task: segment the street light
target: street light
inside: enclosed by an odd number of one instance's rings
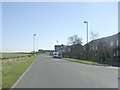
[[[33,37],[33,52],[35,52],[35,38],[36,34],[34,34]]]
[[[88,21],[85,21],[83,22],[87,24],[87,44],[88,42]]]
[[[87,46],[88,42],[88,21],[84,21],[85,24],[86,22],[87,28],[87,39],[86,50],[87,48],[86,53],[87,51],[86,55],[87,59],[88,59],[88,44]]]
[[[57,41],[56,41],[58,45],[59,43],[58,39]]]

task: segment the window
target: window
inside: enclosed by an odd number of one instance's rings
[[[114,52],[114,56],[119,56],[119,51],[115,51],[117,52]]]
[[[93,51],[94,49],[94,44],[92,47]]]
[[[117,56],[119,56],[119,51],[117,51]]]
[[[71,50],[72,49],[68,48],[68,52],[71,52]]]
[[[84,47],[84,52],[86,49],[86,47]]]
[[[114,56],[116,56],[115,52],[114,51]]]
[[[118,47],[118,40],[116,40],[116,44]]]
[[[114,42],[112,41],[110,41],[110,46],[113,46],[114,44]]]
[[[90,46],[90,50],[92,50],[92,46]]]
[[[96,47],[96,51],[98,49],[97,45]]]
[[[97,53],[95,53],[95,58],[97,55]]]

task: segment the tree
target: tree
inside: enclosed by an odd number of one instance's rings
[[[92,47],[98,47],[94,41],[98,36],[98,33],[94,33],[92,30],[90,34],[91,40],[93,40],[93,43]],[[97,58],[96,59],[97,51],[95,50],[89,50],[89,58],[93,59],[91,60],[96,60]]]
[[[68,44],[74,45],[78,44],[82,45],[82,38],[78,37],[78,35],[74,35],[68,38]]]
[[[98,37],[98,33],[95,33],[91,31],[90,36],[91,36],[91,40],[94,40]]]
[[[74,35],[68,38],[68,44],[72,45],[71,46],[71,51],[69,55],[69,57],[74,58],[80,58],[80,57],[82,50],[82,38],[78,37],[78,35]]]

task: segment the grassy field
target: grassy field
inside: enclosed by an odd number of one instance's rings
[[[85,64],[94,65],[99,64],[96,62],[94,62],[86,60],[74,59],[68,58],[64,58],[64,60],[68,60],[69,61],[81,63]]]
[[[2,88],[10,88],[18,79],[23,73],[33,62],[37,56],[38,55],[29,57],[28,56],[19,58],[14,58],[9,60],[8,58],[8,60],[4,60],[2,63]],[[7,57],[20,56],[25,54],[19,54],[21,55],[17,54],[5,54],[4,57],[6,56]]]
[[[18,57],[23,56],[27,56],[32,54],[24,53],[2,53],[2,58],[8,58],[17,57],[20,56]]]

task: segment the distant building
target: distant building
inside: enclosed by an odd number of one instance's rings
[[[56,52],[60,52],[63,56],[64,57],[78,58],[80,57],[80,54],[82,50],[82,45],[78,44],[74,45],[70,45],[72,46],[64,45],[55,45],[55,50]]]
[[[71,52],[71,46],[66,46],[68,45],[64,46],[64,52]]]
[[[47,50],[39,49],[38,52],[39,53],[51,52],[54,52],[54,50]]]
[[[44,53],[44,50],[40,49],[39,48],[38,53]]]
[[[63,44],[61,45],[57,45],[53,46],[55,47],[55,52],[62,52],[65,46]]]
[[[66,52],[71,52],[71,46],[63,45],[64,44],[60,45],[56,45],[54,46],[55,48],[55,52],[60,52],[62,54]]]
[[[57,52],[61,49],[62,45],[55,45],[54,48],[55,48],[55,52]]]

